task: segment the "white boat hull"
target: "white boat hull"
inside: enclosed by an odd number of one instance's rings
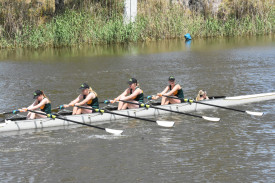
[[[3,123],[0,124],[0,132],[10,131],[14,131],[32,129],[40,129],[59,126],[63,126],[76,125],[75,123],[69,122],[65,120],[44,118],[43,119],[25,120],[15,121],[7,120]],[[203,101],[205,103],[207,103],[226,107],[228,106],[232,106],[264,101],[271,100],[275,100],[275,93],[264,93],[262,94],[248,95],[232,97],[228,97],[220,99],[215,99]],[[72,115],[64,117],[71,120],[75,120],[79,122],[96,125],[96,124],[100,124],[107,123],[111,121],[119,120],[127,118],[120,116],[106,113],[102,114],[98,113],[94,113],[92,114]],[[196,103],[188,104],[190,103],[182,103],[180,104],[175,104],[169,105],[159,106],[167,109],[174,110],[182,112],[192,112],[215,108],[210,106]],[[147,109],[143,108],[139,108],[137,109],[132,109],[120,111],[112,111],[114,112],[134,116],[138,117],[155,116],[171,113],[166,111],[152,108]]]

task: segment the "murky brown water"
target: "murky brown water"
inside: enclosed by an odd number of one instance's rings
[[[159,118],[176,121],[176,127],[167,129],[158,127],[153,124],[137,120],[122,121],[102,126],[125,130],[125,135],[118,137],[87,127],[49,129],[33,132],[12,134],[0,134],[0,182],[182,182],[274,182],[275,173],[275,162],[274,155],[275,151],[274,134],[275,105],[272,101],[241,106],[237,107],[243,109],[267,112],[262,118],[221,110],[199,112],[199,114],[221,117],[222,121],[218,123],[207,122],[199,119],[181,115],[163,116]],[[229,96],[270,92],[275,92],[275,37],[259,37],[201,40],[193,40],[190,46],[179,40],[165,41],[151,43],[94,47],[83,47],[71,49],[61,49],[0,51],[0,111],[7,111],[26,106],[32,102],[32,94],[35,89],[43,89],[51,100],[54,106],[68,102],[77,95],[77,89],[82,82],[88,82],[99,94],[101,100],[115,97],[126,88],[128,78],[135,77],[139,80],[140,84],[146,95],[154,94],[166,86],[168,76],[173,74],[182,86],[187,97],[194,97],[199,89],[206,89],[209,95],[224,95]]]

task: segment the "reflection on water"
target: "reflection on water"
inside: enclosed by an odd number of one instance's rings
[[[154,42],[135,43],[94,46],[88,46],[82,45],[78,47],[64,48],[56,49],[52,48],[34,49],[36,50],[24,49],[15,49],[10,50],[8,49],[0,50],[0,60],[6,60],[35,61],[39,60],[48,61],[58,62],[65,61],[79,61],[91,57],[95,57],[110,56],[117,57],[127,55],[133,55],[152,54],[164,52],[164,53],[169,52],[186,51],[191,50],[197,52],[220,51],[220,50],[244,48],[250,46],[264,46],[274,44],[275,36],[269,35],[271,36],[257,37],[252,37],[244,38],[246,37],[234,38],[222,38],[200,39],[194,39],[186,42],[183,40],[165,40]]]
[[[196,114],[213,116],[221,118],[221,122],[215,123],[180,115],[172,115],[162,116],[157,119],[176,121],[175,128],[162,128],[152,123],[136,120],[125,120],[101,126],[117,129],[124,129],[125,133],[121,136],[113,136],[92,128],[85,127],[48,129],[26,132],[18,132],[7,134],[0,134],[0,182],[205,182],[272,182],[274,178],[274,171],[275,165],[273,155],[275,150],[274,137],[274,101],[238,106],[241,110],[262,111],[266,113],[263,117],[255,117],[219,109],[204,111]],[[146,95],[150,95],[160,91],[166,86],[168,76],[174,75],[177,82],[183,86],[186,97],[194,97],[199,89],[206,89],[209,95],[222,95],[231,96],[275,91],[274,37],[255,37],[251,38],[240,38],[201,40],[193,40],[189,46],[184,41],[176,40],[136,44],[71,48],[36,50],[1,50],[0,59],[0,111],[7,111],[26,106],[32,102],[32,94],[35,89],[43,89],[50,98],[54,107],[70,101],[77,96],[77,89],[82,82],[89,82],[98,93],[100,100],[109,99],[116,96],[126,88],[128,78],[135,77],[139,80],[140,84]]]

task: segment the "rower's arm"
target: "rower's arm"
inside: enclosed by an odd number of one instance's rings
[[[182,88],[181,87],[178,83],[171,91],[166,94],[166,95],[170,96],[176,91]]]
[[[124,98],[124,100],[129,100],[134,98],[138,95],[140,94],[141,90],[142,89],[137,88],[139,89],[137,89],[130,95]]]
[[[86,104],[89,100],[94,99],[96,97],[94,93],[90,93],[84,100],[78,103],[78,105],[82,105]]]
[[[169,86],[168,86],[159,94],[163,94],[162,95],[168,92],[169,88]]]
[[[79,95],[76,99],[72,101],[67,105],[72,106],[73,106],[81,100],[81,95]]]
[[[34,104],[32,104],[26,108],[30,108],[36,105],[38,105],[36,104],[38,103],[36,99],[33,103]]]
[[[30,106],[19,109],[20,112],[25,112],[29,109],[36,105],[37,105],[37,100],[36,100],[33,102],[34,103],[30,105]]]
[[[167,86],[162,92],[157,94],[154,98],[155,100],[159,98],[161,96],[167,92],[168,92],[169,88],[169,86]]]
[[[129,88],[127,88],[123,93],[114,99],[115,102],[120,100],[120,98],[126,96],[129,92]]]
[[[28,110],[34,110],[38,109],[42,106],[46,104],[47,104],[48,100],[49,99],[45,98],[37,105],[33,105],[35,106],[28,107]]]

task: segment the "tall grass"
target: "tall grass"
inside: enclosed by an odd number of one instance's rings
[[[206,6],[200,9],[193,10],[180,3],[170,3],[166,0],[146,0],[138,1],[138,15],[135,23],[126,25],[123,21],[123,0],[79,0],[69,1],[66,5],[66,10],[61,14],[55,14],[50,10],[46,8],[35,8],[33,0],[31,4],[22,3],[23,1],[6,0],[0,3],[0,48],[15,47],[28,47],[32,48],[45,47],[55,47],[70,46],[84,44],[103,44],[122,43],[153,40],[183,38],[188,31],[194,37],[244,36],[249,35],[274,34],[275,10],[272,0],[246,0],[242,1],[232,0],[224,0],[217,12],[213,12],[209,3],[202,6]]]

